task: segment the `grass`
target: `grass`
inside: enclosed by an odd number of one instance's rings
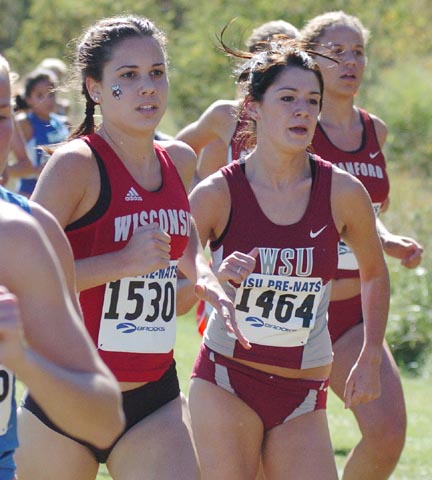
[[[408,431],[405,449],[397,468],[393,475],[391,480],[430,480],[432,476],[432,438],[430,434],[430,425],[432,425],[432,402],[428,399],[432,398],[432,385],[428,380],[427,375],[415,377],[404,375],[402,379],[406,397],[408,416]],[[344,410],[342,402],[330,391],[328,402],[328,415],[337,465],[340,473],[347,454],[359,439],[359,433],[354,419],[350,411]],[[192,368],[194,359],[199,347],[200,338],[195,327],[195,319],[190,315],[179,318],[178,338],[176,354],[177,366],[182,390],[187,394],[189,374]],[[108,480],[112,478],[108,473],[105,465],[101,465],[97,480]],[[18,385],[18,391],[22,391],[22,385]]]
[[[403,375],[403,383],[406,396],[408,415],[408,431],[406,445],[400,462],[391,480],[419,480],[432,478],[432,459],[430,453],[432,449],[432,438],[429,434],[430,425],[432,425],[432,402],[426,400],[432,397],[432,385],[423,377],[414,378]],[[337,465],[340,473],[347,454],[359,439],[359,433],[353,416],[350,411],[344,410],[342,403],[331,391],[328,402],[328,415]],[[178,339],[176,356],[180,380],[184,392],[188,392],[188,379],[199,344],[200,338],[196,332],[194,318],[189,315],[179,318]],[[105,467],[101,466],[97,480],[107,480],[111,479]]]

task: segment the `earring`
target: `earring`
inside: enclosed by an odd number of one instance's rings
[[[113,97],[117,100],[119,100],[123,92],[122,91],[119,84],[115,84],[111,86],[112,92]]]
[[[94,103],[98,103],[99,101],[99,96],[95,96],[93,97],[92,98],[92,99]]]

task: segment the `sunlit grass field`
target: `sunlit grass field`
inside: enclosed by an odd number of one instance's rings
[[[411,378],[404,376],[403,381],[407,404],[408,414],[408,432],[405,450],[392,480],[432,480],[432,437],[430,433],[432,422],[432,402],[428,399],[432,398],[432,385],[426,378]],[[344,410],[342,403],[330,392],[328,403],[328,415],[336,459],[339,470],[341,471],[346,455],[359,439],[359,433],[352,415],[349,411]],[[194,319],[190,315],[180,318],[176,354],[178,370],[183,391],[188,392],[188,378],[200,340],[195,327]],[[105,467],[101,466],[97,480],[107,480],[111,479]]]

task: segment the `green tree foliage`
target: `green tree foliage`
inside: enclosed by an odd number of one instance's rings
[[[0,52],[3,52],[14,44],[19,33],[19,29],[22,22],[25,17],[30,5],[31,0],[0,0],[1,13],[0,18]]]
[[[381,68],[391,66],[396,59],[417,55],[427,55],[431,39],[429,25],[432,18],[432,3],[428,0],[306,0],[299,2],[260,0],[165,0],[116,0],[94,0],[90,1],[80,0],[0,0],[6,3],[6,14],[1,20],[9,26],[3,32],[11,31],[9,42],[17,36],[16,41],[6,52],[15,69],[23,74],[35,66],[43,57],[52,56],[69,59],[71,50],[70,41],[80,35],[83,29],[97,18],[127,12],[131,12],[150,17],[168,33],[172,84],[171,107],[174,124],[180,127],[194,119],[211,101],[223,97],[234,97],[235,91],[231,71],[233,66],[217,49],[217,35],[230,20],[238,18],[227,37],[234,46],[241,47],[253,28],[267,21],[282,18],[301,28],[309,18],[325,11],[343,9],[348,13],[358,15],[373,35],[369,51],[371,60],[366,83],[378,83]],[[368,89],[364,88],[361,95],[366,99]]]

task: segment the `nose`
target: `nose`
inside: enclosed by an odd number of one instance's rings
[[[309,115],[309,104],[307,100],[306,99],[302,100],[301,99],[297,101],[297,104],[294,112],[296,117],[308,117]]]
[[[139,87],[139,95],[151,95],[155,93],[155,87],[152,79],[148,77],[145,77],[141,83]]]
[[[356,57],[354,53],[350,50],[345,50],[340,56],[340,57],[342,61],[345,65],[354,65],[356,62]]]

